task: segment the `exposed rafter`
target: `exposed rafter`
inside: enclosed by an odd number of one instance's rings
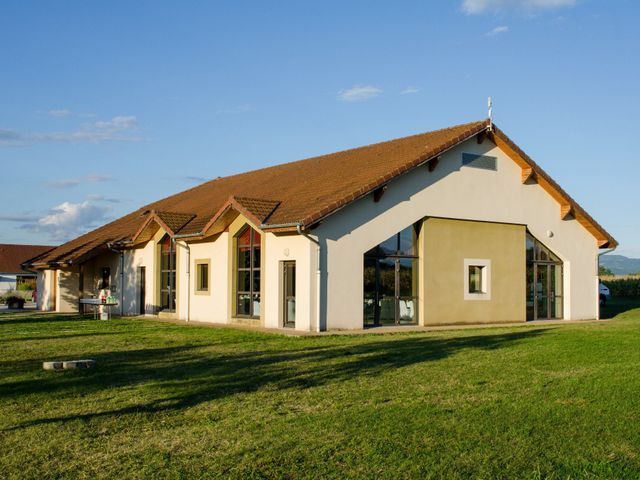
[[[373,199],[375,203],[379,202],[386,191],[388,187],[388,185],[384,185],[374,190],[373,195]]]
[[[571,205],[569,204],[562,204],[560,208],[560,215],[562,220],[566,220],[570,218],[573,214],[573,209]]]
[[[438,165],[440,161],[441,156],[438,156],[432,159],[427,163],[427,167],[429,172],[433,172],[436,168]]]
[[[535,176],[534,173],[533,168],[529,167],[525,168],[522,168],[521,179],[521,183],[524,184],[530,181],[531,180],[535,180]]]

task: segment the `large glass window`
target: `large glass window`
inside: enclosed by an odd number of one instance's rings
[[[375,325],[412,324],[417,323],[417,312],[418,264],[416,242],[417,230],[413,225],[386,240],[364,254],[364,325]]]
[[[526,271],[527,291],[526,306],[527,320],[550,319],[563,319],[563,264],[559,257],[530,234],[526,235],[526,258],[527,266]]]
[[[162,310],[174,312],[176,307],[176,297],[175,293],[176,285],[176,257],[175,244],[169,236],[165,235],[160,243],[160,306]]]
[[[236,238],[236,312],[237,316],[259,317],[261,302],[260,296],[261,276],[260,266],[261,260],[261,234],[247,226]]]

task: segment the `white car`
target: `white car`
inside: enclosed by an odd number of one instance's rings
[[[600,282],[599,287],[599,293],[600,305],[606,305],[607,301],[608,300],[609,300],[611,296],[609,288],[604,284]]]

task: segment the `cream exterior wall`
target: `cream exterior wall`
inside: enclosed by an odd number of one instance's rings
[[[594,238],[575,220],[560,220],[560,205],[537,184],[521,184],[521,168],[488,140],[479,145],[474,137],[443,154],[437,167],[430,173],[425,166],[392,181],[379,202],[375,203],[371,194],[351,204],[327,218],[313,233],[319,238],[322,246],[322,272],[323,310],[321,316],[321,326],[333,329],[357,329],[363,326],[363,254],[395,233],[428,216],[507,223],[526,225],[531,233],[557,254],[564,262],[564,314],[566,319],[583,319],[596,318],[598,314],[597,244]],[[497,157],[497,172],[462,166],[461,155],[464,152]],[[423,311],[428,298],[418,299]],[[547,235],[548,231],[554,232],[552,238]]]
[[[57,288],[55,289],[56,295],[55,303],[57,312],[66,313],[74,313],[78,312],[79,284],[79,271],[78,267],[68,267],[70,268],[58,269],[57,272]]]

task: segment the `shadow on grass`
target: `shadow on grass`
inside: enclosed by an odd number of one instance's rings
[[[31,312],[27,313],[6,313],[0,314],[0,328],[6,325],[27,324],[37,324],[39,323],[48,324],[55,322],[85,321],[89,318],[84,318],[75,314],[55,314],[36,312],[37,313]]]
[[[601,307],[600,316],[601,319],[610,319],[627,311],[640,308],[640,297],[614,297],[609,300],[606,305]]]
[[[406,338],[366,339],[363,343],[321,346],[287,350],[243,351],[236,353],[212,353],[207,346],[198,345],[113,352],[97,356],[98,367],[92,370],[52,374],[48,377],[8,383],[0,387],[0,395],[18,402],[22,396],[38,394],[57,397],[64,396],[86,395],[120,387],[143,384],[152,385],[156,399],[119,409],[68,416],[55,416],[28,421],[11,427],[7,431],[35,425],[131,414],[182,410],[209,401],[234,395],[250,393],[266,387],[272,390],[296,389],[300,390],[330,383],[347,381],[360,377],[369,377],[418,363],[437,361],[468,349],[489,350],[499,349],[519,341],[538,336],[551,329],[526,329],[510,333],[450,338],[434,338],[419,336]]]
[[[48,340],[69,339],[79,337],[98,337],[120,335],[115,332],[92,332],[90,333],[73,333],[56,335],[28,336],[20,334],[14,334],[13,336],[2,339],[0,337],[0,343],[13,343],[21,341],[43,341]]]

